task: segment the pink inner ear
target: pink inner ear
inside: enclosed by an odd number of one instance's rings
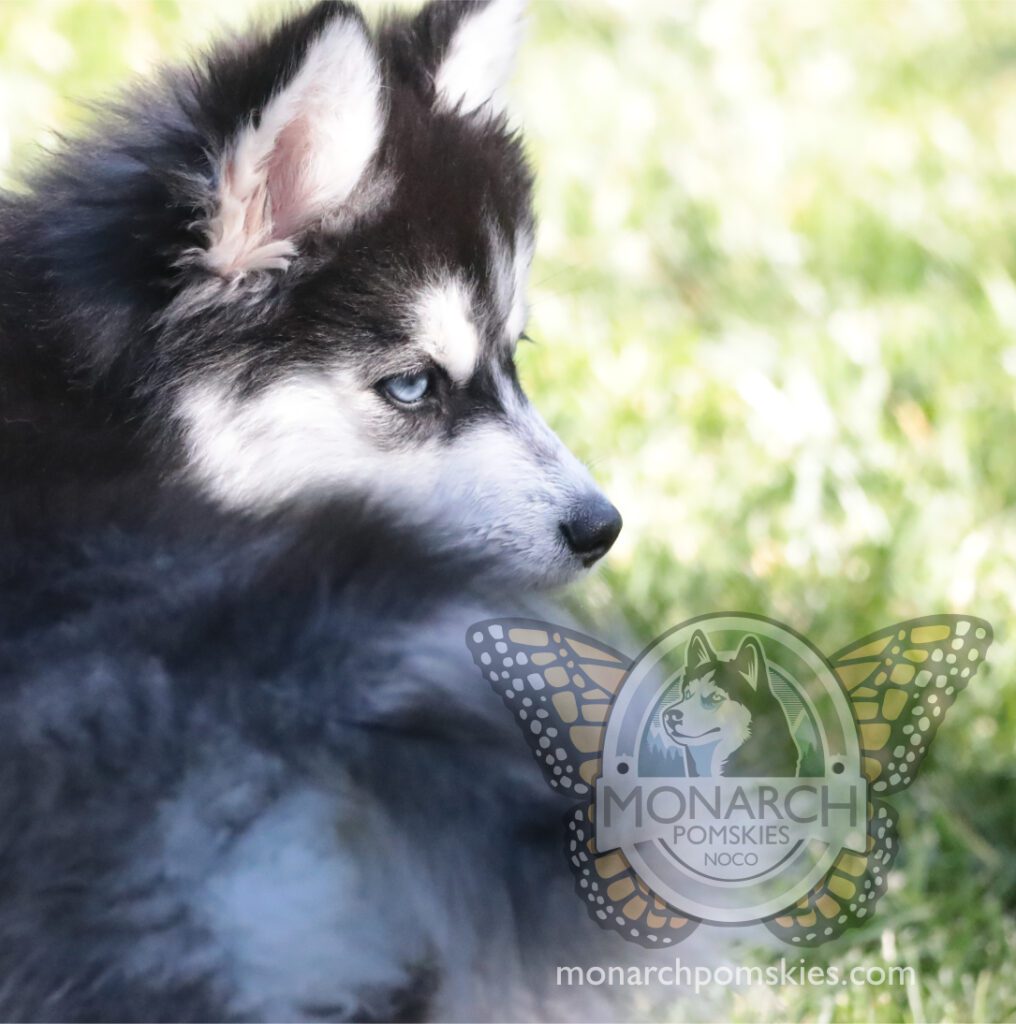
[[[357,19],[335,17],[308,49],[301,68],[267,104],[258,120],[240,127],[224,157],[215,210],[208,220],[205,264],[224,278],[235,278],[256,270],[285,270],[296,251],[296,238],[317,218],[345,203],[376,151],[383,127],[380,69],[369,39]]]
[[[313,211],[313,197],[308,194],[307,171],[312,155],[310,122],[307,116],[297,116],[277,136],[266,170],[272,223],[272,238],[285,240],[302,228]]]

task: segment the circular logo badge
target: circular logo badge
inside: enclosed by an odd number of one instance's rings
[[[612,709],[604,738],[603,769],[596,790],[596,844],[602,851],[619,847],[643,882],[671,906],[708,922],[728,924],[747,923],[776,914],[806,894],[823,877],[842,850],[865,851],[867,794],[857,731],[846,694],[825,658],[806,639],[784,625],[762,617],[720,613],[694,619],[661,636],[633,665]]]

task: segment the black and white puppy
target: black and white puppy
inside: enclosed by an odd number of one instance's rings
[[[171,69],[104,112],[86,138],[68,144],[0,204],[0,1013],[4,1019],[131,1020],[585,1017],[591,1009],[554,990],[554,969],[625,945],[592,927],[565,871],[561,814],[489,687],[472,673],[463,641],[469,622],[518,607],[520,591],[566,582],[606,553],[621,527],[618,513],[524,398],[512,359],[526,320],[526,279],[533,248],[530,171],[501,104],[522,21],[517,0],[435,3],[371,29],[351,5],[320,3],[266,32],[221,45],[192,67]]]

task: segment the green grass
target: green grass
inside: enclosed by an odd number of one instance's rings
[[[1016,637],[1016,456],[1016,3],[746,3],[538,2],[515,93],[538,172],[542,228],[529,331],[539,343],[522,351],[522,375],[555,426],[589,462],[624,512],[627,526],[615,556],[581,596],[605,621],[621,614],[646,637],[694,614],[723,608],[759,612],[784,620],[829,651],[894,620],[935,611],[968,611],[991,620],[997,636],[988,663],[952,712],[916,786],[898,801],[904,847],[875,921],[812,955],[815,962],[914,965],[919,981],[908,988],[790,989],[732,996],[722,1012],[739,1020],[1010,1020],[1016,1017],[1016,823]],[[27,157],[48,132],[80,117],[73,100],[94,96],[156,57],[205,38],[217,16],[237,21],[250,6],[165,2],[49,2],[0,4],[0,176]]]

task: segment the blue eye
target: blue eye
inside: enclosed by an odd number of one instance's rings
[[[385,394],[399,404],[409,406],[419,404],[429,393],[431,389],[431,374],[425,370],[412,373],[402,374],[386,379],[381,386]]]

